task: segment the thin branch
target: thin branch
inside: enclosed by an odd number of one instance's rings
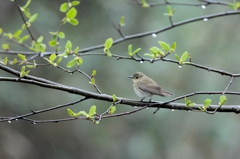
[[[224,95],[225,93],[229,87],[232,83],[234,76],[232,76],[227,86],[223,92]]]
[[[89,98],[85,97],[84,98],[77,100],[73,102],[68,103],[59,105],[54,107],[44,109],[36,111],[31,110],[31,113],[26,114],[18,116],[18,115],[15,117],[5,117],[1,119],[3,120],[0,120],[0,122],[11,121],[25,118],[26,117],[31,116],[37,114],[39,114],[45,112],[50,111],[61,108],[79,103],[88,99]]]
[[[21,9],[20,10],[21,7],[18,2],[18,0],[15,0],[15,2],[19,11],[20,14],[23,20],[24,24],[25,24],[29,34],[31,37],[31,39],[35,41],[35,40],[27,24],[26,20],[25,20],[23,15]]]
[[[206,2],[204,3],[194,3],[182,2],[184,3],[180,2],[170,2],[168,1],[156,3],[148,3],[150,7],[162,6],[171,5],[189,6],[194,6],[196,7],[204,5],[204,6],[211,5],[224,5],[226,6],[230,4],[230,3],[223,2],[217,1],[202,0],[202,2]],[[137,1],[138,6],[139,5],[142,5],[141,1]]]
[[[79,116],[81,117],[71,118],[60,119],[48,120],[35,120],[26,118],[22,118],[22,120],[25,120],[31,122],[32,124],[43,123],[55,123],[67,121],[77,120],[81,119],[82,120],[89,120],[89,119],[83,116]],[[110,118],[114,117],[118,117],[132,114],[138,112],[147,108],[149,107],[145,106],[143,107],[142,107],[135,109],[131,111],[115,114],[102,116],[102,119]]]
[[[126,38],[125,37],[122,32],[121,30],[121,26],[119,24],[118,28],[114,23],[112,24],[113,26],[118,32],[122,38]]]
[[[75,68],[76,71],[82,74],[88,78],[89,80],[90,82],[92,78],[93,77],[91,77],[84,72],[80,70],[77,68]],[[99,94],[103,94],[102,93],[96,84],[93,84],[93,85]]]
[[[219,18],[217,17],[228,16],[233,15],[240,14],[240,10],[236,10],[238,11],[229,11],[213,14],[199,17],[186,20],[174,23],[173,22],[173,27],[172,25],[156,30],[154,30],[137,34],[130,35],[126,36],[123,37],[125,38],[120,38],[114,41],[113,44],[114,45],[121,43],[125,41],[134,39],[143,37],[152,35],[153,34],[158,34],[165,31],[169,30],[175,27],[178,27],[185,24],[200,21],[204,21],[202,20],[206,18],[208,19]],[[98,45],[82,49],[77,52],[79,53],[84,53],[95,50],[104,48],[104,44],[100,44],[102,45]],[[36,52],[26,52],[20,51],[22,52],[5,51],[1,51],[0,49],[0,53],[9,53],[16,54],[20,53],[25,55],[28,54],[36,54]],[[43,52],[45,53],[41,53],[41,56],[48,56],[57,52]]]

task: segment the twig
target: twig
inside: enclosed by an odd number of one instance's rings
[[[17,7],[24,22],[24,24],[25,24],[29,34],[31,37],[31,39],[35,41],[35,40],[27,24],[26,20],[25,20],[21,10],[20,11],[21,6],[19,5],[18,0],[15,0],[15,2],[17,5]]]

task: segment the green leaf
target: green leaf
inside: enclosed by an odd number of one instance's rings
[[[4,63],[2,64],[7,65],[8,59],[8,57],[5,57],[4,59]]]
[[[169,44],[166,43],[162,41],[158,41],[159,45],[161,46],[163,50],[168,51],[170,51],[170,47]]]
[[[128,47],[128,52],[131,53],[132,53],[132,44],[129,44]]]
[[[61,62],[62,58],[63,57],[59,57],[57,61],[56,62],[57,64]]]
[[[17,41],[20,43],[21,44],[30,37],[29,35],[25,35]]]
[[[221,106],[227,101],[227,97],[225,95],[221,95],[220,97],[219,106]]]
[[[179,61],[179,64],[182,65],[184,61],[185,62],[189,56],[189,53],[188,52],[184,52],[181,57]]]
[[[117,107],[113,106],[109,109],[109,113],[108,111],[109,114],[114,114],[115,110],[116,112],[116,108]]]
[[[116,102],[117,100],[117,98],[115,94],[112,95],[113,102]]]
[[[9,49],[9,44],[6,43],[2,44],[2,46],[3,50],[8,51]]]
[[[69,116],[74,117],[74,113],[75,114],[70,108],[67,108],[67,113],[68,111]]]
[[[203,109],[206,110],[207,110],[207,109],[210,105],[212,100],[210,99],[206,99],[204,102],[204,104]]]
[[[148,56],[154,59],[155,57],[153,54],[145,53],[144,56]]]
[[[37,13],[33,15],[32,15],[28,21],[29,23],[33,23],[36,19],[38,15],[38,13]]]
[[[79,5],[81,3],[78,1],[73,1],[71,2],[72,6],[74,6]]]
[[[71,68],[72,67],[76,64],[76,60],[74,59],[72,60],[67,63],[67,67]]]
[[[134,50],[133,55],[137,53],[142,49],[140,48],[136,48],[138,49]]]
[[[93,78],[91,78],[91,81],[89,83],[93,85],[95,84],[95,79]]]
[[[50,41],[49,40],[49,44],[52,48],[53,47],[57,45],[57,41],[54,39]]]
[[[171,46],[170,52],[175,52],[176,47],[177,45],[175,41]]]
[[[160,49],[161,48],[156,47],[152,47],[149,49],[152,54],[153,54],[157,57],[159,57],[155,55],[159,55],[162,57],[166,54]]]
[[[144,8],[146,8],[150,7],[150,4],[146,3],[146,1],[145,0],[141,0],[142,4],[143,9]]]
[[[175,53],[175,57],[178,62],[180,61],[180,59],[178,55],[176,54]]]
[[[77,14],[77,10],[73,7],[67,12],[66,17],[70,19],[71,19],[75,18]]]
[[[2,34],[3,30],[4,29],[0,28],[0,36]]]
[[[26,65],[27,68],[37,68],[33,65]]]
[[[68,40],[65,46],[65,48],[69,50],[70,51],[72,47],[72,43]]]
[[[78,111],[80,112],[74,114],[74,117],[77,117],[81,115],[82,113],[82,111]]]
[[[26,56],[21,54],[18,54],[18,56],[22,61],[26,61]]]
[[[86,118],[89,118],[89,114],[88,114],[84,111],[80,111],[82,115],[83,114]]]
[[[51,54],[49,58],[51,62],[52,61],[53,62],[56,58],[57,57],[56,54]]]
[[[112,38],[108,38],[105,42],[105,48],[107,49],[111,48],[111,47],[113,43],[113,39]]]
[[[65,36],[64,32],[58,32],[58,34],[57,34],[59,38],[63,38],[61,39],[65,38]]]
[[[13,65],[17,63],[17,60],[18,59],[14,58],[11,64],[13,64]]]
[[[89,117],[93,117],[96,113],[96,106],[95,105],[91,106],[91,107],[88,114],[89,114]]]
[[[13,35],[14,38],[20,38],[18,37],[22,34],[22,30],[20,29],[18,29]]]
[[[93,70],[92,72],[92,76],[95,76],[97,72],[95,71],[97,70]]]
[[[75,26],[79,24],[78,20],[75,18],[71,19],[70,19],[69,23]]]
[[[30,5],[31,1],[32,0],[28,0],[27,3],[21,8],[25,9]]]
[[[78,54],[79,48],[80,47],[76,47],[74,51],[75,54]]]
[[[78,66],[82,65],[83,61],[84,60],[80,57],[78,57],[76,61]]]
[[[42,43],[42,42],[44,38],[43,36],[40,36],[37,40],[38,43]]]
[[[112,55],[109,49],[104,48],[104,52],[108,55],[107,56],[111,57]]]
[[[124,22],[125,22],[125,17],[123,16],[121,16],[120,20],[119,25],[122,27],[126,25]]]
[[[62,12],[66,12],[68,9],[68,3],[62,3],[60,7],[60,11]]]

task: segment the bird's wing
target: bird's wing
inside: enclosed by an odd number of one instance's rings
[[[141,81],[137,82],[137,85],[140,90],[141,88],[141,90],[149,93],[155,95],[165,96],[165,94],[163,94],[161,90],[161,86],[159,85],[155,82],[150,82],[146,84],[146,82],[142,81],[144,82],[139,82]]]

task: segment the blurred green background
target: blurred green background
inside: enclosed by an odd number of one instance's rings
[[[55,159],[96,158],[100,159],[113,158],[120,159],[124,158],[135,159],[171,159],[186,158],[203,159],[207,158],[216,159],[235,159],[240,157],[240,133],[239,115],[232,113],[219,113],[212,115],[196,112],[161,110],[155,115],[151,115],[155,109],[148,109],[131,115],[103,120],[98,126],[88,121],[77,120],[68,122],[33,125],[23,121],[0,123],[0,159]],[[234,73],[239,73],[240,60],[239,47],[240,37],[239,33],[240,19],[239,15],[211,19],[205,22],[201,21],[188,24],[166,31],[154,37],[150,36],[127,41],[113,46],[110,52],[120,55],[127,55],[127,45],[132,44],[134,48],[142,48],[141,55],[148,52],[150,47],[158,45],[157,41],[164,41],[168,43],[178,42],[176,54],[180,55],[185,51],[189,51],[193,62],[214,68],[221,69]],[[132,88],[132,81],[127,77],[137,71],[143,72],[162,85],[164,89],[174,93],[175,97],[196,91],[223,91],[231,78],[189,66],[184,66],[180,68],[175,64],[160,61],[152,64],[145,62],[141,64],[130,60],[116,60],[112,58],[101,56],[84,56],[81,70],[89,74],[95,69],[97,70],[96,83],[104,94],[116,94],[117,96],[139,100]],[[62,30],[67,37],[61,41],[62,50],[67,40],[72,41],[74,48],[79,45],[80,49],[104,43],[107,38],[119,39],[121,35],[112,27],[112,23],[117,24],[121,16],[125,16],[126,25],[122,29],[124,36],[162,28],[169,25],[168,18],[162,15],[167,11],[166,6],[145,9],[133,4],[131,0],[82,0],[81,4],[77,6],[79,25],[75,26],[67,24],[63,26]],[[31,109],[38,110],[79,99],[81,97],[62,92],[19,83],[0,82],[0,116],[14,116],[28,113]],[[44,36],[44,43],[48,44],[51,39],[50,31],[57,31],[64,14],[59,11],[60,4],[66,1],[60,0],[31,1],[30,9],[31,14],[38,13],[38,18],[32,25],[30,29],[35,37]],[[67,85],[96,92],[83,75],[79,74],[70,75],[56,68],[50,67],[40,67],[30,71],[31,75],[48,79]],[[0,0],[0,26],[4,32],[14,32],[21,27],[23,22],[16,7],[15,3],[8,0]],[[177,10],[172,20],[176,22],[196,17],[231,10],[227,6],[211,5],[204,9],[200,7],[171,6]],[[103,112],[109,107],[111,103],[94,100],[90,100],[70,107],[73,111],[88,110],[91,105],[96,105],[99,113]],[[55,119],[68,117],[66,107],[58,110],[36,115],[33,119]],[[207,98],[212,98],[212,104],[218,104],[219,95],[212,96],[202,95],[190,98],[193,102],[201,104]],[[239,91],[240,82],[236,77],[228,91]],[[239,96],[227,96],[228,100],[225,104],[239,104]],[[117,113],[132,110],[133,108],[123,105],[117,105]],[[26,49],[10,42],[10,49],[15,50],[27,51]],[[156,96],[152,100],[165,101],[170,99]],[[8,42],[5,38],[1,37],[0,44]],[[1,76],[10,76],[5,72],[0,70]],[[25,4],[26,0],[19,0],[21,5]],[[174,53],[167,58],[175,59]],[[103,53],[102,49],[93,51],[94,52]],[[62,66],[72,58],[68,57]],[[46,61],[39,59],[37,61],[41,63]],[[49,46],[47,51],[54,51]],[[199,2],[194,0],[188,2]]]

